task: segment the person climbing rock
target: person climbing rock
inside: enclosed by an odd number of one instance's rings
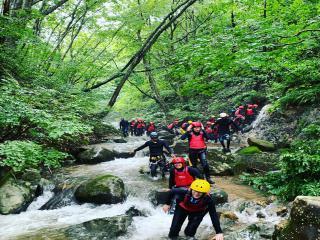
[[[123,118],[122,118],[119,125],[120,126],[120,130],[121,130],[124,137],[126,137],[130,134],[128,134],[129,126],[129,122]]]
[[[173,150],[171,149],[166,141],[158,139],[158,133],[156,132],[151,132],[150,135],[150,140],[146,142],[141,146],[137,148],[133,151],[134,153],[147,147],[149,147],[150,155],[149,164],[151,176],[155,179],[157,176],[157,168],[159,167],[161,170],[162,177],[164,177],[166,171],[168,171],[168,168],[164,154],[164,147],[171,155],[171,157],[175,157],[174,153],[173,155]]]
[[[214,130],[212,128],[212,124],[214,124],[210,121],[209,120],[206,124],[205,128],[205,132],[206,132],[210,140],[214,140]]]
[[[246,112],[245,107],[241,105],[241,106],[238,107],[234,114],[234,122],[239,126],[241,126],[245,124],[246,117],[244,116],[246,116]]]
[[[216,211],[215,204],[213,200],[209,194],[210,190],[210,184],[205,180],[201,179],[197,179],[191,183],[190,190],[180,189],[174,189],[170,190],[169,196],[167,201],[163,208],[164,212],[168,212],[170,208],[170,203],[173,196],[177,194],[179,196],[176,207],[168,236],[171,239],[176,239],[179,235],[182,226],[186,218],[188,217],[188,223],[184,231],[185,235],[188,237],[194,237],[199,226],[202,221],[204,216],[209,213],[212,223],[216,233],[215,240],[223,240],[223,235],[218,216]]]
[[[181,140],[187,139],[188,137],[189,147],[189,158],[191,162],[193,167],[197,168],[198,159],[200,159],[200,162],[203,168],[204,173],[205,177],[209,183],[213,184],[214,183],[210,178],[210,173],[209,166],[206,159],[206,151],[207,147],[205,141],[209,141],[209,137],[205,131],[204,132],[203,126],[201,122],[193,122],[187,129],[186,133],[181,136]]]
[[[146,128],[147,130],[146,135],[147,133],[147,137],[148,135],[149,137],[151,132],[155,132],[156,131],[156,127],[154,122],[150,122],[147,126]]]
[[[230,126],[235,127],[233,128],[237,131],[242,131],[238,125],[234,123],[235,122],[231,120],[226,113],[222,113],[221,112],[220,117],[212,127],[213,127],[217,126],[218,130],[218,135],[219,141],[221,144],[223,148],[223,152],[225,153],[227,152],[231,152],[230,148],[231,138]],[[224,141],[227,141],[227,148],[225,145]]]
[[[139,119],[138,117],[137,122],[135,126],[136,130],[136,135],[138,136],[142,136],[144,134],[144,130],[145,126],[144,122],[140,117]]]
[[[178,188],[185,189],[185,190],[189,188],[191,184],[196,178],[201,178],[200,174],[199,169],[186,166],[185,158],[181,157],[177,157],[173,158],[172,163],[174,167],[170,169],[169,182],[169,189]],[[176,204],[176,200],[178,197],[177,195],[173,197],[170,210],[170,214],[173,214],[175,209]]]
[[[254,119],[254,114],[255,114],[253,109],[253,105],[252,104],[248,104],[247,107],[245,115],[246,115],[246,124],[251,124]]]

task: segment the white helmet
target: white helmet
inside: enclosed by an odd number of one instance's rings
[[[219,116],[222,118],[229,116],[228,115],[228,114],[223,112],[222,114],[221,112]]]

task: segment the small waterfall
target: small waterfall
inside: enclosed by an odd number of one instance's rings
[[[269,110],[271,106],[272,105],[268,104],[263,107],[259,113],[259,114],[252,124],[252,129],[257,129],[255,128],[259,127],[260,123],[267,121],[268,121],[269,117],[268,109]]]

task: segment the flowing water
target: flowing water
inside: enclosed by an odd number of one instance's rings
[[[133,206],[147,215],[146,217],[140,216],[133,218],[133,222],[125,236],[118,238],[122,240],[127,239],[139,240],[146,239],[166,239],[172,219],[172,215],[168,215],[163,212],[160,206],[154,207],[149,200],[148,196],[151,190],[165,187],[168,183],[164,180],[153,181],[149,176],[139,173],[140,168],[148,165],[148,158],[143,153],[139,152],[135,157],[126,159],[119,159],[94,165],[79,165],[65,168],[53,177],[55,179],[66,188],[70,185],[81,183],[80,182],[95,176],[109,173],[118,176],[124,180],[128,196],[125,202],[117,204],[109,205],[79,204],[72,200],[68,201],[65,205],[57,209],[49,210],[37,210],[53,196],[53,184],[48,184],[45,188],[43,195],[39,197],[28,207],[27,211],[18,214],[4,215],[0,215],[0,239],[62,239],[57,233],[50,235],[50,230],[54,229],[58,229],[96,219],[124,214],[129,208]],[[239,219],[236,223],[231,223],[228,219],[222,220],[222,225],[225,229],[226,239],[264,239],[251,233],[247,227],[253,224],[266,224],[272,226],[281,219],[276,215],[274,210],[277,206],[270,205],[266,206],[262,206],[255,202],[265,201],[265,198],[256,193],[248,187],[234,183],[233,178],[216,178],[217,186],[225,190],[229,195],[229,203],[222,206],[218,207],[218,211],[234,211]],[[206,216],[200,226],[196,235],[197,239],[209,239],[214,231],[211,222],[210,217]],[[144,142],[146,138],[129,137],[128,143],[118,144],[114,144],[119,148],[128,148],[132,149]],[[257,212],[261,212],[265,217],[262,219],[257,217]]]

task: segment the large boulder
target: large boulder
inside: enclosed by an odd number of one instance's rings
[[[234,174],[240,174],[243,172],[250,172],[248,173],[259,172],[274,171],[278,170],[277,164],[279,161],[279,154],[275,153],[271,153],[263,152],[264,153],[256,154],[251,154],[245,155],[241,154],[235,155],[235,160],[233,164],[231,165],[233,170]]]
[[[120,215],[118,216],[96,219],[79,224],[72,226],[68,227],[64,232],[67,239],[87,240],[88,239],[104,240],[111,239],[116,239],[120,236],[126,234],[127,228],[131,225],[132,221],[132,217],[125,215]]]
[[[174,153],[179,155],[183,154],[187,154],[189,149],[188,144],[188,142],[186,141],[179,140],[175,141],[175,142],[172,147],[174,151]]]
[[[115,149],[113,145],[104,144],[102,145],[96,145],[88,146],[87,149],[81,152],[77,155],[77,162],[84,164],[96,164],[102,162],[114,160],[116,158],[129,158],[134,156],[134,153],[129,149]]]
[[[281,223],[275,227],[275,231],[273,235],[274,240],[308,240],[316,240],[320,239],[320,197],[318,196],[315,197],[311,196],[299,196],[294,200],[292,209],[290,215],[289,221]]]
[[[6,214],[19,213],[25,210],[33,200],[36,197],[40,194],[39,185],[30,183],[31,182],[27,182],[20,180],[15,180],[9,177],[5,182],[0,188],[0,214]]]
[[[230,176],[234,175],[233,169],[229,164],[225,163],[218,162],[214,162],[209,165],[210,170],[210,174],[216,176]]]
[[[262,150],[263,151],[274,151],[276,150],[276,146],[271,142],[264,140],[252,137],[249,137],[247,141],[250,146],[255,146]]]
[[[234,157],[235,156],[227,154],[229,155],[223,153],[219,150],[211,148],[208,148],[207,153],[207,160],[209,165],[211,165],[215,162],[227,163],[229,164],[233,162],[234,161]]]
[[[170,133],[166,131],[162,131],[164,130],[158,132],[159,139],[160,139],[164,140],[168,142],[168,144],[172,145],[174,142],[175,135]]]
[[[75,197],[79,202],[84,203],[109,204],[113,204],[125,201],[126,197],[123,180],[118,177],[111,175],[103,175],[87,181],[83,183],[76,189],[75,193]]]

